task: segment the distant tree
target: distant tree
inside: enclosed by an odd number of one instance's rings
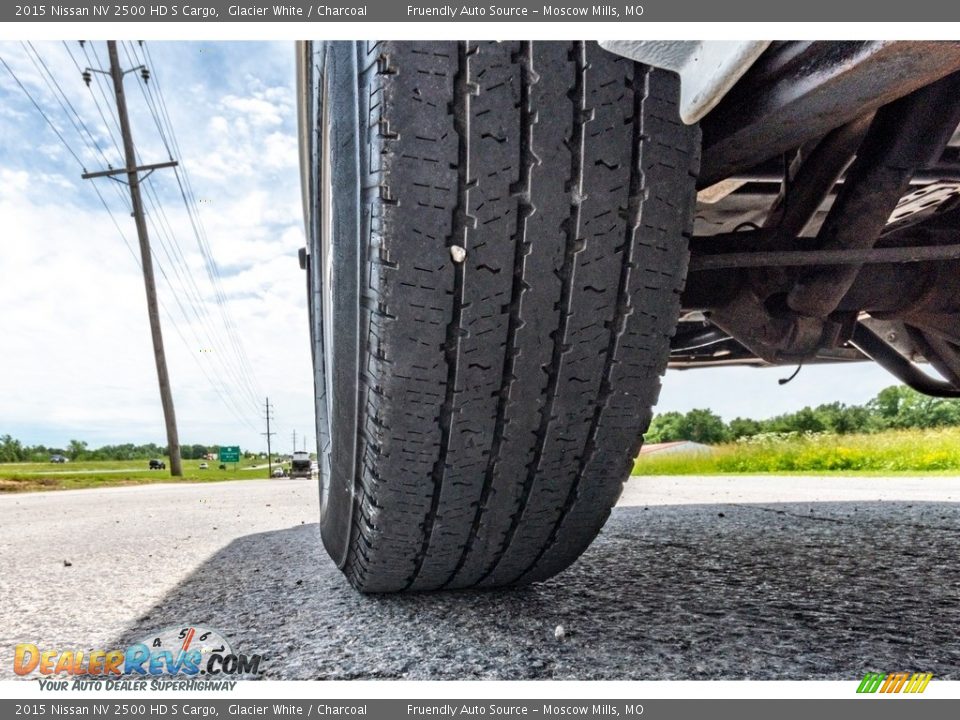
[[[66,450],[66,455],[72,460],[78,460],[85,459],[88,453],[88,442],[71,439]]]
[[[694,409],[684,414],[673,411],[657,415],[653,420],[646,436],[648,442],[670,442],[684,440],[708,444],[714,444],[724,442],[730,439],[730,434],[722,419],[710,410],[704,409]]]
[[[53,454],[48,448],[41,444],[38,445],[24,448],[24,460],[32,462],[45,462]]]
[[[675,411],[657,414],[653,419],[645,436],[647,442],[652,443],[670,442],[687,439],[683,437],[683,415]]]
[[[751,437],[763,431],[762,424],[756,420],[738,417],[730,421],[728,426],[731,439],[737,439],[743,437]]]
[[[693,409],[684,416],[683,424],[685,439],[700,443],[713,444],[725,442],[731,438],[729,432],[721,417],[707,409]]]
[[[960,425],[960,402],[953,400],[929,397],[904,386],[891,386],[881,391],[868,405],[881,427],[890,428],[929,428]]]
[[[844,434],[868,432],[874,427],[870,411],[862,406],[848,406],[839,402],[835,402],[818,406],[813,412],[823,426],[826,431],[838,434]]]
[[[796,412],[775,417],[766,423],[770,431],[777,432],[822,432],[827,430],[822,419],[811,407],[805,407]]]
[[[882,426],[889,427],[893,425],[900,413],[901,407],[907,395],[908,389],[904,386],[890,386],[880,391],[868,404],[868,408],[877,418]]]
[[[8,433],[0,437],[0,462],[18,462],[23,460],[25,454],[24,449],[20,441],[13,438]]]
[[[183,445],[181,448],[181,457],[185,459],[204,459],[208,451],[207,445],[195,444]]]

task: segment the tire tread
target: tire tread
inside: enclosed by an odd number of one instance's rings
[[[676,120],[677,78],[609,54],[593,43],[527,43],[385,42],[358,46],[364,215],[356,465],[355,512],[345,573],[358,589],[373,592],[522,584],[551,576],[573,562],[599,531],[620,491],[656,403],[685,274],[699,142],[698,131]],[[465,262],[452,262],[449,247],[466,248]]]

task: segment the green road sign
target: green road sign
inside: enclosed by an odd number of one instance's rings
[[[239,462],[240,456],[240,450],[239,446],[221,446],[219,449],[219,461],[222,463],[230,462],[235,463]]]

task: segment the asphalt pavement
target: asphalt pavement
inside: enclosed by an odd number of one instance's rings
[[[960,568],[960,478],[638,478],[632,479],[600,538],[572,568],[549,582],[518,590],[364,597],[350,588],[320,547],[315,481],[285,480],[146,486],[0,496],[0,678],[12,678],[12,649],[19,641],[68,650],[116,647],[164,627],[190,623],[219,629],[240,652],[264,654],[265,677],[300,679],[806,679],[856,679],[867,671],[922,670],[942,679],[960,679]]]

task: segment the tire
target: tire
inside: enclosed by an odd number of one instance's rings
[[[315,49],[312,116],[318,131],[309,184],[317,211],[308,262],[321,469],[321,533],[327,550],[357,590],[377,592],[519,585],[548,578],[572,564],[599,532],[623,488],[658,396],[686,270],[699,152],[699,131],[677,119],[678,77],[607,53],[593,43],[334,42]]]

